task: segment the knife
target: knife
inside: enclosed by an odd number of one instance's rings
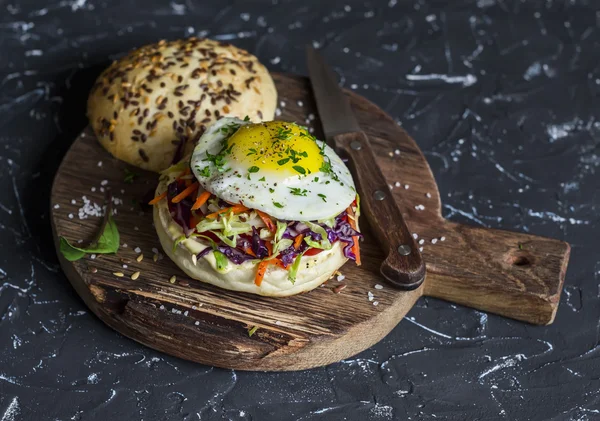
[[[380,268],[381,275],[391,284],[400,289],[411,290],[421,286],[425,276],[425,267],[417,245],[407,226],[398,206],[377,163],[367,135],[360,127],[352,111],[349,101],[339,86],[335,74],[313,47],[307,46],[307,64],[313,92],[327,144],[343,157],[347,159],[361,199],[361,207],[382,248],[387,255]]]

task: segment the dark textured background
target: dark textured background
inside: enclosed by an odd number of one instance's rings
[[[600,255],[600,112],[599,89],[600,14],[598,2],[481,0],[477,1],[207,1],[122,1],[64,0],[18,2],[0,0],[0,329],[0,420],[405,420],[600,420]],[[566,240],[574,247],[556,323],[547,327],[535,327],[431,299],[423,299],[385,340],[353,359],[306,372],[271,374],[227,371],[193,364],[157,353],[115,333],[91,315],[58,268],[48,222],[49,186],[62,154],[85,124],[84,103],[93,79],[109,61],[136,45],[193,35],[206,36],[232,42],[255,53],[271,70],[305,73],[303,45],[311,42],[323,49],[343,78],[343,84],[379,104],[412,134],[425,153],[437,178],[447,218],[479,225],[519,230]]]

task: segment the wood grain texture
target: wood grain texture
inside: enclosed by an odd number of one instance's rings
[[[362,97],[349,92],[353,108],[372,144],[378,164],[389,184],[401,180],[409,189],[393,189],[392,193],[405,216],[410,229],[427,242],[423,254],[428,273],[424,286],[412,291],[402,291],[386,286],[380,290],[373,286],[384,283],[378,271],[385,256],[377,244],[371,229],[364,219],[360,223],[366,239],[361,246],[363,265],[346,264],[342,269],[347,287],[337,294],[332,291],[340,283],[335,280],[307,294],[277,299],[227,291],[188,278],[167,258],[152,262],[153,248],[161,249],[152,224],[151,211],[131,202],[141,200],[156,184],[158,175],[136,170],[110,156],[98,143],[89,129],[85,130],[68,151],[55,178],[52,191],[51,218],[55,236],[64,236],[71,241],[92,239],[100,223],[100,218],[78,219],[83,196],[100,205],[104,195],[99,188],[109,188],[124,203],[117,205],[115,219],[120,229],[122,247],[116,255],[89,256],[72,264],[59,256],[65,275],[91,310],[107,324],[123,334],[153,348],[186,359],[216,366],[246,370],[295,370],[324,365],[352,356],[379,341],[395,326],[423,293],[533,323],[546,324],[554,319],[570,250],[566,243],[534,236],[472,227],[444,221],[436,184],[425,159],[414,141],[383,111]],[[302,122],[315,110],[307,79],[275,73],[275,79],[281,99],[288,103],[280,119]],[[140,174],[133,184],[124,183],[125,168]],[[369,291],[376,295],[377,307],[366,297]],[[136,261],[136,246],[145,256],[141,262]],[[248,328],[258,326],[256,333],[249,338]],[[129,277],[136,271],[142,272],[135,281]],[[425,209],[415,210],[417,204],[425,204]],[[178,276],[175,283],[168,282],[172,275]],[[125,277],[116,277],[113,272],[123,272]],[[430,242],[444,236],[446,241]]]
[[[380,242],[385,258],[380,267],[380,273],[391,285],[404,290],[410,290],[418,288],[422,283],[425,277],[425,266],[415,241],[405,222],[402,214],[391,193],[386,179],[379,169],[368,138],[364,132],[353,132],[333,136],[336,148],[348,161],[358,191],[361,199],[361,211],[368,221],[377,221],[370,224],[371,228]],[[409,247],[406,254],[400,252],[400,247]]]

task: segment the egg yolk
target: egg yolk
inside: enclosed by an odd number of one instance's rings
[[[324,161],[322,152],[314,136],[305,129],[294,123],[278,121],[270,121],[261,123],[245,125],[236,131],[228,140],[228,146],[231,150],[231,159],[248,168],[249,172],[280,172],[298,175],[306,175],[320,171]]]

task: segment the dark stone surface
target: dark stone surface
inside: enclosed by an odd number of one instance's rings
[[[599,8],[598,2],[481,0],[477,1],[232,1],[110,2],[78,0],[39,2],[0,1],[0,400],[0,420],[396,420],[600,420],[600,296],[599,218],[600,206]],[[271,374],[228,371],[197,365],[159,354],[115,333],[90,314],[58,268],[48,224],[49,186],[61,156],[85,123],[84,103],[93,79],[111,59],[137,45],[194,34],[230,41],[257,54],[272,70],[305,73],[303,44],[312,42],[321,47],[343,77],[343,83],[382,106],[412,134],[425,153],[437,177],[447,218],[485,226],[519,230],[567,240],[574,249],[556,321],[549,327],[535,327],[431,299],[423,299],[385,340],[353,359],[306,372]]]

